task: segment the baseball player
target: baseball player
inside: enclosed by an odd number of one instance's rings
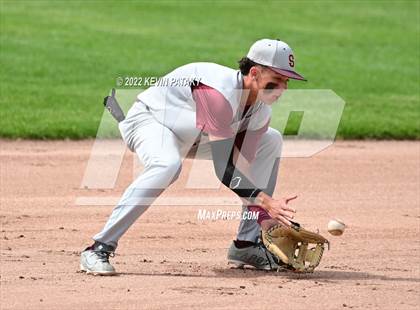
[[[296,211],[287,204],[297,196],[272,199],[276,183],[282,146],[282,136],[278,131],[270,127],[271,107],[286,89],[289,79],[306,80],[295,71],[295,59],[291,47],[279,40],[261,39],[252,45],[247,55],[239,61],[239,71],[213,63],[191,63],[177,68],[162,78],[162,84],[153,86],[139,94],[125,117],[118,112],[119,127],[122,137],[129,149],[136,153],[144,166],[144,170],[125,191],[102,230],[93,237],[94,243],[81,253],[80,269],[88,273],[103,275],[111,275],[117,273],[108,260],[116,250],[119,239],[165,189],[176,180],[181,170],[183,159],[193,152],[196,158],[212,159],[215,172],[220,181],[243,200],[242,213],[251,210],[260,212],[257,220],[241,220],[236,238],[228,249],[228,261],[240,267],[248,265],[265,270],[277,269],[277,262],[259,240],[261,229],[280,223],[289,227]],[[115,103],[114,93],[107,98],[110,103]]]

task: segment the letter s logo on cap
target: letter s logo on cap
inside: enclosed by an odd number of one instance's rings
[[[294,67],[294,58],[293,54],[290,54],[289,57],[289,63],[290,67]]]

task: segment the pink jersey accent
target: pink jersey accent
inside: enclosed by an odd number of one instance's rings
[[[207,133],[218,137],[229,138],[233,137],[234,134],[230,126],[233,120],[233,112],[229,103],[222,94],[215,89],[206,85],[200,83],[199,85],[193,87],[192,97],[196,103],[196,127]],[[263,127],[257,130],[250,130],[239,132],[236,137],[235,144],[240,150],[241,154],[250,162],[255,159],[257,148],[262,136],[267,130],[269,126],[269,120]]]
[[[193,98],[196,103],[196,127],[209,134],[220,137],[227,138],[233,137],[233,133],[230,127],[233,117],[233,112],[229,103],[222,94],[213,88],[203,84],[194,87],[192,92]]]
[[[263,209],[260,206],[256,205],[249,205],[248,208],[248,210],[254,212],[258,212],[258,217],[257,221],[261,226],[261,222],[264,220],[267,220],[272,219],[270,215]]]

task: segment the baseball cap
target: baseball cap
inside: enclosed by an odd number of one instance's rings
[[[251,47],[247,55],[247,58],[258,64],[270,67],[274,71],[280,74],[288,77],[292,79],[300,80],[307,81],[303,76],[299,74],[294,70],[295,64],[295,60],[293,52],[289,45],[279,40],[262,39],[255,42]]]

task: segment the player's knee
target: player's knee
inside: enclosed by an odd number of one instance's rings
[[[170,180],[171,183],[175,181],[179,176],[182,168],[182,162],[180,158],[176,157],[172,158],[158,158],[154,160],[154,165],[160,167],[162,173],[168,177],[171,181]]]
[[[182,164],[180,160],[179,164],[173,166],[173,168],[172,172],[174,172],[173,177],[172,175],[171,183],[172,183],[176,180],[177,180],[180,174],[182,169]]]
[[[272,149],[273,152],[280,154],[281,152],[282,147],[283,143],[283,138],[281,133],[276,129],[269,127],[266,133],[266,137],[268,146]]]

